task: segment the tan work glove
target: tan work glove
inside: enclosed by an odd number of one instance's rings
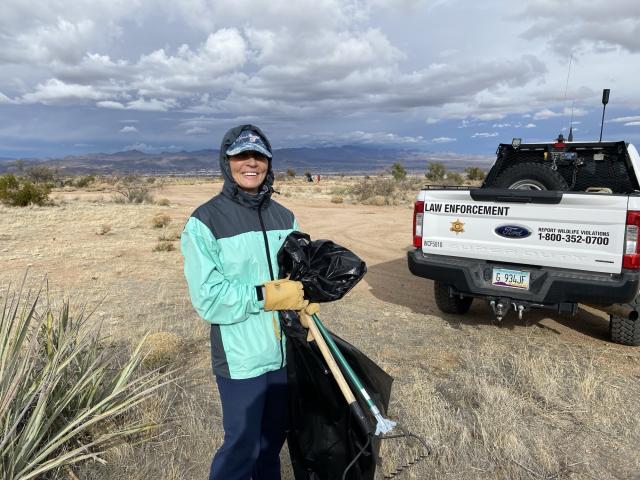
[[[286,279],[267,282],[263,285],[264,289],[264,311],[283,310],[300,310],[304,308],[308,305],[308,301],[304,300],[304,294],[302,282]]]
[[[309,324],[312,320],[312,315],[318,313],[320,309],[319,303],[309,303],[306,307],[298,312],[301,324],[305,328],[309,328]],[[308,342],[315,340],[313,335],[309,329],[307,339]]]

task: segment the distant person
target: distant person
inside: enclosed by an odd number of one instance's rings
[[[285,347],[285,338],[280,329],[277,310],[302,310],[308,302],[304,300],[302,283],[289,280],[275,280],[279,277],[277,254],[286,236],[298,227],[294,214],[271,198],[273,191],[272,149],[267,137],[254,125],[243,125],[230,129],[224,136],[220,150],[220,166],[224,179],[223,191],[196,209],[186,223],[181,240],[185,274],[192,302],[199,315],[212,326],[210,331],[212,364],[222,404],[224,441],[212,460],[209,480],[281,480],[279,454],[286,436],[288,410]]]
[[[319,184],[321,177],[318,173],[317,177],[317,181]]]
[[[313,180],[312,175],[309,173],[304,174],[306,175],[307,182],[311,182],[312,184]]]

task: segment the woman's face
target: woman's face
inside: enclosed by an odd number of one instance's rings
[[[257,194],[260,186],[265,180],[268,170],[268,159],[261,154],[255,151],[246,151],[229,157],[229,161],[232,177],[241,189],[252,194]]]

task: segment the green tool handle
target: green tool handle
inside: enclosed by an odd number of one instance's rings
[[[343,369],[347,376],[355,387],[364,398],[369,408],[373,412],[377,412],[379,411],[363,385],[357,375],[350,366],[342,354],[331,336],[317,315],[318,314],[313,314],[313,319],[330,349],[333,355]]]

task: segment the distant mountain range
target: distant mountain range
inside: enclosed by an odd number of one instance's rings
[[[428,162],[435,161],[443,163],[451,170],[461,171],[470,166],[475,166],[487,170],[493,162],[493,157],[447,153],[439,153],[407,149],[354,145],[336,147],[312,147],[278,149],[274,150],[275,170],[281,173],[292,168],[298,175],[308,171],[314,174],[332,174],[345,173],[366,174],[377,173],[387,170],[394,162],[400,162],[409,172],[426,171]],[[153,153],[132,150],[114,153],[100,153],[68,156],[61,158],[36,158],[14,159],[0,158],[0,172],[16,171],[16,160],[22,162],[23,166],[42,165],[57,169],[61,174],[86,174],[91,173],[106,174],[114,172],[144,174],[177,174],[181,175],[210,174],[219,172],[219,150],[207,149],[208,150]]]

